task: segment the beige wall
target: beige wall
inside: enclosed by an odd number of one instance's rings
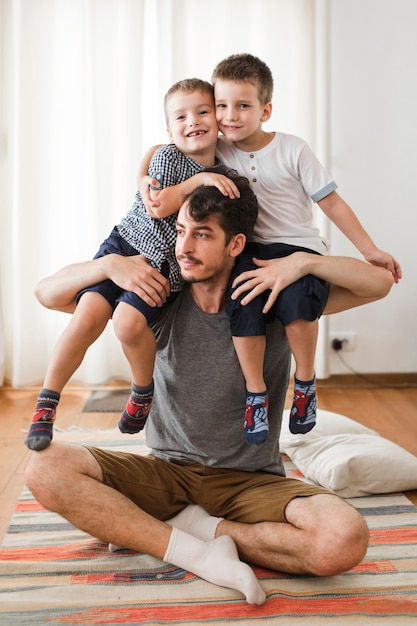
[[[360,372],[417,372],[417,277],[416,264],[417,200],[416,188],[417,168],[417,36],[417,3],[413,0],[330,0],[330,164],[332,173],[339,185],[339,191],[352,206],[378,245],[392,253],[402,264],[404,278],[384,301],[332,317],[329,325],[332,332],[353,331],[357,333],[356,351],[343,354],[349,364]],[[333,254],[351,254],[355,252],[346,240],[332,229]],[[331,373],[347,372],[333,353],[330,358]]]

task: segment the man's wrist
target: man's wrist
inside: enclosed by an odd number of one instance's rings
[[[318,265],[314,262],[321,257],[311,253],[299,251],[294,253],[291,257],[294,261],[300,278],[309,274],[314,274],[313,269]]]
[[[97,262],[96,269],[98,275],[97,278],[97,282],[101,282],[102,280],[111,279],[112,269],[114,268],[115,262],[117,262],[116,257],[119,255],[112,253],[114,254],[109,254],[98,258],[96,261]]]

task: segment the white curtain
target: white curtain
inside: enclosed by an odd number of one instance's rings
[[[267,62],[275,78],[274,112],[268,128],[302,135],[325,159],[322,90],[326,74],[321,55],[327,0],[211,0],[210,4],[196,0],[1,0],[1,86],[0,105],[1,137],[1,242],[0,291],[4,336],[0,336],[0,352],[4,346],[5,379],[15,387],[41,383],[54,345],[68,321],[67,315],[44,310],[32,294],[36,281],[67,264],[91,258],[102,240],[132,204],[135,188],[136,170],[147,147],[166,140],[162,103],[164,93],[174,81],[195,75],[209,80],[216,63],[233,52],[251,52]],[[90,384],[101,384],[114,377],[130,379],[129,369],[110,325],[94,345],[72,380]]]

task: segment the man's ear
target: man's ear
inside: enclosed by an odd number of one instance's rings
[[[246,242],[246,237],[243,233],[239,233],[233,237],[229,245],[230,245],[230,254],[232,257],[236,257],[243,252]]]

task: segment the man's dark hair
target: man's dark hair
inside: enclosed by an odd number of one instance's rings
[[[224,231],[227,245],[236,234],[243,233],[248,239],[252,234],[258,213],[258,204],[256,196],[250,186],[247,178],[238,174],[234,169],[216,168],[204,170],[223,174],[232,180],[239,189],[240,197],[232,199],[224,195],[215,186],[200,186],[187,196],[187,211],[190,217],[197,223],[204,223],[215,214],[219,224]]]

